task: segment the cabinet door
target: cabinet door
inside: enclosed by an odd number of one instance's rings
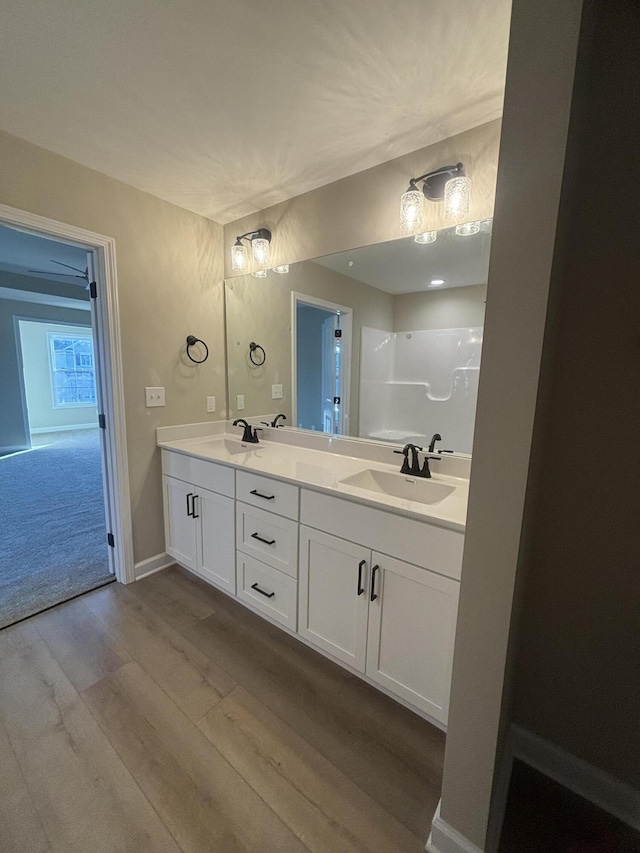
[[[459,586],[459,582],[373,552],[372,557],[373,592],[370,584],[367,597],[370,603],[366,667],[367,676],[441,722],[447,722]]]
[[[197,526],[190,513],[195,488],[184,482],[167,476],[163,476],[163,498],[165,522],[165,543],[166,551],[185,567],[194,570],[196,569],[196,552]]]
[[[197,571],[210,582],[234,595],[236,594],[235,541],[234,530],[234,500],[203,489],[197,489],[195,500],[195,513],[199,534],[198,538]]]
[[[360,671],[364,671],[366,656],[366,642],[368,611],[367,591],[370,551],[363,547],[302,526],[300,532],[299,600],[298,631],[303,637],[340,660],[349,664]]]

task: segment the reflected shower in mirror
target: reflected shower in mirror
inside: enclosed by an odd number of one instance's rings
[[[289,265],[287,274],[270,271],[265,279],[247,275],[228,279],[225,288],[227,328],[227,365],[230,417],[260,418],[269,423],[277,413],[285,414],[284,426],[401,444],[413,442],[427,447],[436,432],[443,437],[436,449],[467,453],[471,451],[481,352],[492,220],[481,221],[477,233],[456,233],[456,227],[432,233],[421,242],[411,237]],[[250,342],[259,341],[266,354],[264,363],[256,365],[250,357]]]

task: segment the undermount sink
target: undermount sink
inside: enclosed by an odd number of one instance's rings
[[[232,456],[255,451],[261,449],[260,443],[247,443],[240,440],[230,439],[225,438],[223,439],[217,439],[205,442],[212,451],[220,450],[227,453]]]
[[[423,504],[430,505],[439,503],[454,492],[455,486],[431,480],[398,473],[381,471],[373,469],[365,469],[340,481],[342,484]]]

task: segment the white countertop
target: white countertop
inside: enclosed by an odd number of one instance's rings
[[[241,445],[237,434],[218,434],[158,441],[161,448],[243,470],[251,471],[375,507],[463,532],[465,528],[469,483],[467,479],[437,473],[438,466],[446,467],[446,458],[434,460],[431,464],[432,481],[453,486],[453,492],[438,503],[425,504],[339,482],[345,478],[367,469],[384,472],[399,473],[401,458],[397,456],[397,464],[386,464],[370,459],[360,458],[261,439],[259,444]],[[234,452],[230,452],[225,440],[232,444]],[[393,450],[390,446],[389,457]]]

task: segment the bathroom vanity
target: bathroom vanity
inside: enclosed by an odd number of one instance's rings
[[[259,444],[245,444],[224,424],[208,424],[208,435],[176,437],[180,428],[158,429],[158,443],[162,449],[166,551],[181,565],[436,724],[446,728],[468,489],[469,460],[454,457],[435,460],[430,481],[401,474],[392,447],[265,428]]]

